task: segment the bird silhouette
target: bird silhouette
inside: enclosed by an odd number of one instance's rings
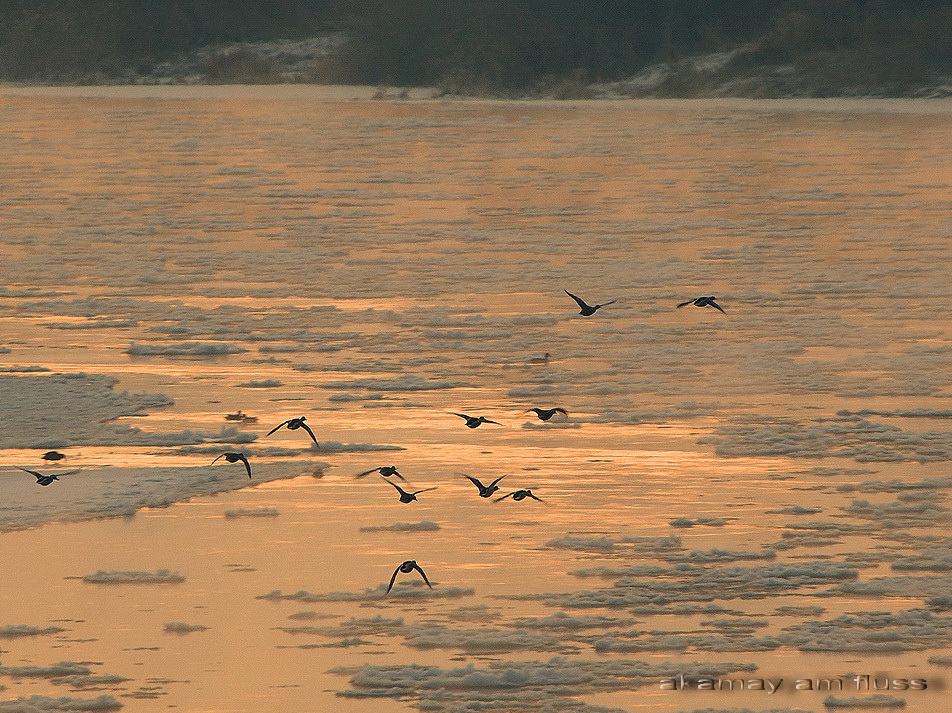
[[[436,487],[428,488],[416,491],[411,493],[404,490],[399,486],[391,481],[385,481],[392,485],[399,493],[400,502],[407,503],[418,500],[416,496],[420,493],[436,489]]]
[[[389,594],[394,584],[398,573],[409,573],[415,570],[420,573],[425,583],[432,589],[433,585],[429,581],[423,569],[417,564],[415,560],[408,560],[399,565],[394,571],[385,594]]]
[[[725,310],[715,302],[716,296],[704,296],[681,303],[677,305],[677,309],[692,304],[699,307],[706,307],[708,306],[713,307],[726,314]]]
[[[489,423],[497,425],[503,425],[499,423],[488,419],[483,416],[475,417],[460,413],[454,412],[449,412],[464,419],[465,419],[467,427],[475,429],[484,423]]]
[[[41,457],[43,459],[50,462],[58,461],[66,458],[66,455],[55,450],[51,450],[43,454]]]
[[[34,476],[38,485],[44,486],[48,486],[55,480],[62,476],[74,474],[80,472],[79,469],[56,474],[44,475],[36,471],[16,466],[17,468]]]
[[[565,290],[563,291],[574,300],[575,300],[580,308],[579,314],[586,316],[591,316],[600,308],[614,303],[616,300],[609,301],[603,304],[589,305],[577,296]]]
[[[540,420],[547,421],[551,419],[556,413],[560,413],[566,416],[568,415],[565,410],[559,407],[549,409],[531,408],[526,411],[529,412],[535,412]]]
[[[528,489],[521,489],[495,499],[495,502],[499,502],[510,497],[515,501],[520,501],[526,498],[530,498],[540,502],[544,502],[543,500],[537,497]]]
[[[245,455],[240,452],[226,452],[213,459],[212,464],[224,457],[228,463],[242,462],[246,469],[249,479],[252,477],[251,467]]]
[[[315,444],[319,446],[318,442],[314,434],[308,425],[305,423],[306,417],[301,417],[289,419],[283,422],[271,430],[265,437],[269,436],[284,426],[286,426],[290,430],[295,430],[301,428],[305,430],[314,442]]]
[[[360,473],[355,476],[357,478],[362,478],[368,475],[376,472],[385,477],[395,476],[406,483],[406,480],[397,470],[396,466],[383,466]]]
[[[497,483],[507,476],[501,476],[493,481],[488,485],[484,485],[477,479],[464,474],[464,477],[471,481],[479,490],[479,497],[488,498],[494,493],[499,490]]]

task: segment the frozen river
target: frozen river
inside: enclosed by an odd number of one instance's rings
[[[0,711],[110,710],[227,713],[563,712],[824,711],[871,703],[936,713],[952,660],[952,508],[952,373],[948,302],[952,261],[952,101],[628,101],[608,102],[372,101],[369,88],[247,87],[0,88],[0,650]],[[693,689],[707,677],[743,680],[746,690],[663,690],[662,679],[684,675]],[[463,474],[488,482],[505,475],[494,498],[525,488],[545,501],[482,498]],[[436,487],[408,504],[372,468],[397,465],[409,492]],[[383,596],[394,568],[412,558],[427,572],[432,590],[412,571]],[[304,431],[270,428],[304,414],[322,447],[313,449]],[[74,474],[43,488],[17,467]],[[249,481],[242,465],[211,460],[232,450],[246,453],[255,473]],[[586,318],[563,289],[607,306]],[[675,305],[711,294],[725,310]],[[499,421],[470,430],[455,413]],[[543,423],[530,407],[567,410]],[[39,456],[53,448],[67,457],[50,465]],[[832,691],[807,688],[814,679],[829,680]],[[240,410],[258,422],[224,419]]]

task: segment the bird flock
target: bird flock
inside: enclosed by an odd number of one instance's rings
[[[419,494],[437,489],[435,486],[413,491],[406,490],[388,478],[397,478],[406,483],[405,479],[393,465],[376,467],[354,475],[358,479],[376,473],[396,490],[401,503],[417,502]],[[317,448],[321,448],[317,438],[307,423],[305,415],[288,419],[271,429],[264,437],[270,436],[282,428],[293,431],[303,429]],[[386,589],[385,596],[390,593],[399,574],[408,574],[416,570],[430,589],[434,588],[424,571],[415,560],[406,560],[395,568]],[[499,484],[507,475],[500,476],[487,485],[472,476],[460,474],[477,487],[479,497],[489,499],[500,490]],[[252,468],[247,456],[241,452],[224,452],[215,458],[210,465],[222,459],[229,463],[242,463],[249,479],[253,477]],[[53,474],[44,474],[37,471],[16,466],[20,470],[35,476],[37,485],[48,486],[61,477],[78,473],[79,469]],[[586,317],[594,315],[599,309],[615,303],[616,299],[600,304],[590,305],[573,293],[563,290],[580,307],[579,314]],[[702,296],[682,302],[675,307],[681,308],[689,305],[714,308],[722,313],[727,313],[716,301],[716,296]],[[503,425],[482,415],[476,416],[455,412],[448,412],[463,419],[467,428],[475,429],[484,424]],[[529,499],[546,503],[529,489],[517,489],[493,500],[499,502],[511,498],[514,502]],[[525,411],[535,413],[540,421],[549,421],[558,414],[568,417],[568,412],[560,407],[545,408],[533,407]],[[66,455],[57,451],[48,451],[40,457],[50,463],[65,459]],[[254,423],[257,419],[240,412],[226,415],[226,419]],[[531,359],[530,363],[548,363],[551,354],[546,353],[543,358]]]

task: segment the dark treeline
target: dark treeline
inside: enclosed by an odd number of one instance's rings
[[[0,0],[0,78],[28,81],[81,81],[85,78],[120,78],[144,70],[151,64],[211,44],[253,40],[296,39],[332,31],[343,31],[351,40],[313,76],[318,80],[403,85],[440,85],[451,90],[474,92],[526,89],[548,78],[573,76],[583,81],[612,80],[633,74],[648,64],[747,45],[742,62],[765,65],[792,64],[828,74],[827,81],[869,84],[927,82],[932,76],[952,71],[952,0],[161,0]]]

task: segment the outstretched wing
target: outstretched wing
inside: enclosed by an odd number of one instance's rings
[[[356,478],[361,478],[373,473],[378,472],[379,472],[380,468],[375,468],[355,475]]]
[[[242,461],[246,469],[249,479],[253,478],[250,465],[246,457],[242,454],[237,454],[240,461]]]
[[[579,307],[583,309],[591,307],[587,304],[582,299],[566,290],[563,291],[574,300],[575,300]]]
[[[707,303],[709,304],[713,307],[726,314],[725,310],[722,307],[712,300],[711,300]]]
[[[397,575],[402,565],[399,565],[394,571],[391,577],[389,584],[387,588],[386,593],[390,592],[394,584]]]
[[[415,495],[425,492],[437,489],[438,485],[433,487],[424,489],[416,491],[412,494]]]
[[[314,434],[308,425],[304,423],[301,423],[301,427],[307,432],[314,442],[315,446],[319,446],[318,442]]]
[[[484,418],[482,422],[484,423],[488,423],[496,425],[502,425],[501,423],[487,419]]]
[[[504,475],[492,481],[488,487],[490,489],[494,486],[500,481],[504,478],[508,476]]]
[[[75,474],[80,472],[79,468],[74,470],[68,471],[61,473],[56,474],[56,477],[61,477],[63,476]]]
[[[34,476],[35,477],[45,477],[43,476],[39,472],[32,470],[27,469],[17,466],[16,466],[17,468]]]
[[[557,407],[553,409],[553,411],[558,412],[566,416],[568,415],[566,410],[563,409],[559,407]]]
[[[677,305],[677,308],[681,308],[685,306],[693,304],[694,300],[688,300],[688,301],[681,303]]]
[[[499,502],[514,495],[515,491],[494,500],[494,502]]]
[[[451,414],[456,415],[464,419],[469,420],[471,417],[465,414],[454,412],[450,412]]]
[[[223,457],[225,457],[225,454],[223,453],[214,459],[211,464],[213,464]]]
[[[480,491],[484,490],[485,486],[477,479],[467,475],[463,475],[481,490]]]
[[[275,427],[265,435],[267,436],[265,437],[269,436],[278,430],[282,427],[286,425],[290,422],[290,420],[286,420]]]
[[[394,469],[393,475],[405,482],[407,482],[405,478],[398,472]]]
[[[540,498],[536,497],[535,495],[530,492],[526,492],[527,496],[535,500],[541,502],[545,502]]]
[[[425,583],[432,589],[433,587],[422,568],[419,565],[415,564],[413,568],[420,573]]]
[[[402,495],[408,494],[401,487],[391,481],[386,479],[381,476],[384,481],[390,484]]]
[[[610,305],[618,301],[616,300],[611,300],[611,301],[604,303],[600,304],[599,307],[602,307]]]

